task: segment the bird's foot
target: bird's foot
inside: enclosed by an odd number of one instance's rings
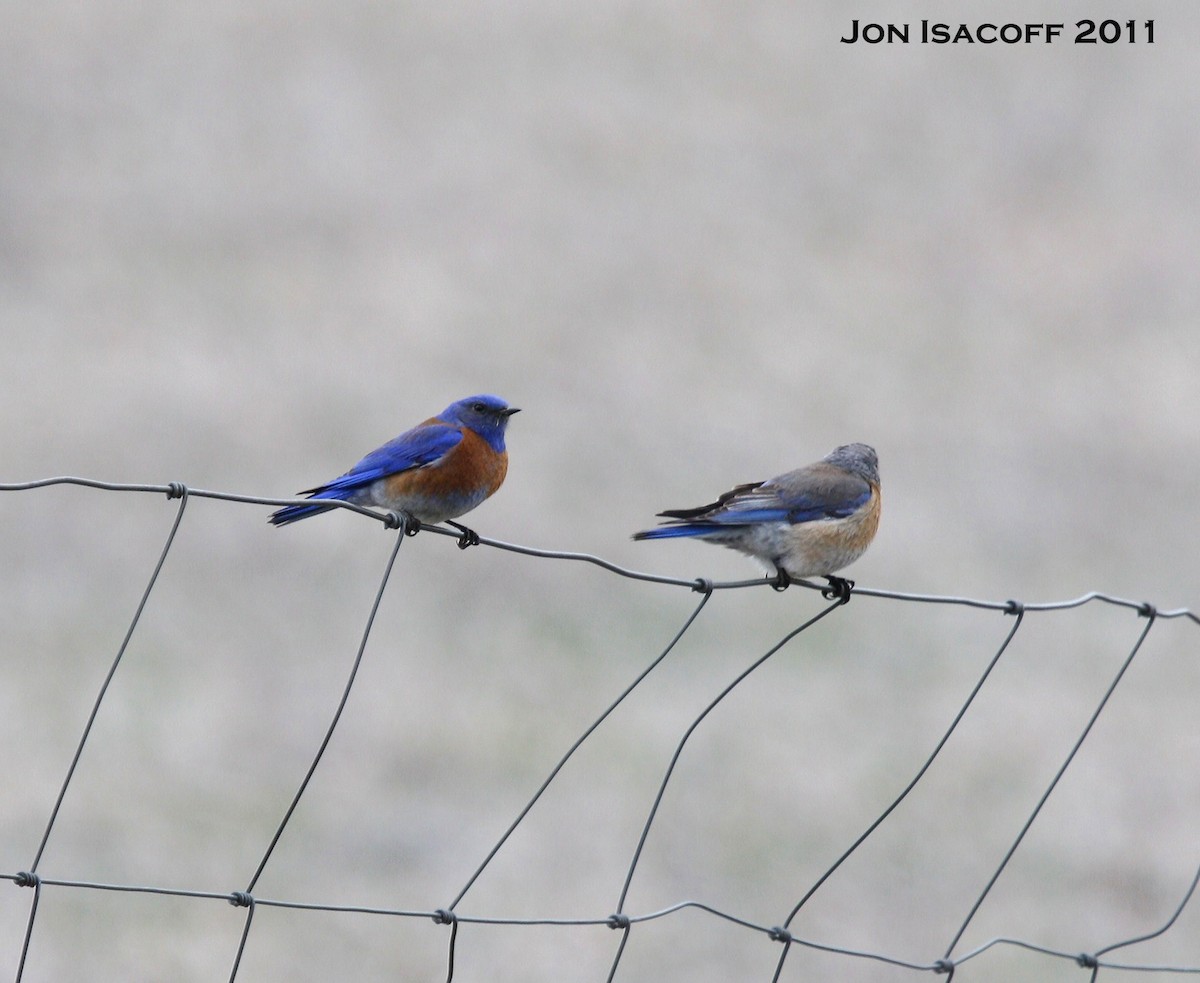
[[[792,584],[792,578],[782,566],[776,564],[776,573],[774,578],[771,578],[770,582],[773,590],[781,592],[787,589]]]
[[[480,539],[478,534],[470,528],[453,521],[447,520],[446,524],[458,530],[461,534],[457,542],[458,547],[463,550],[480,544]]]
[[[394,510],[387,513],[385,519],[385,529],[401,529],[406,536],[415,536],[422,528],[421,522],[409,512],[402,510]]]
[[[828,600],[836,600],[841,604],[846,604],[850,599],[855,582],[851,580],[835,576],[826,576],[829,585],[821,591],[823,597]]]

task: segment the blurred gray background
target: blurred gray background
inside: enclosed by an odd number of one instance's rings
[[[697,544],[631,543],[656,513],[803,464],[852,439],[879,448],[886,506],[876,545],[850,572],[862,586],[1035,602],[1102,590],[1167,607],[1196,606],[1200,105],[1195,69],[1200,7],[1125,4],[707,3],[77,3],[15,1],[0,8],[0,483],[65,474],[283,496],[342,472],[365,452],[463,395],[489,390],[524,408],[511,427],[509,480],[469,521],[484,535],[682,577],[751,577],[743,557]],[[261,897],[426,910],[447,904],[565,749],[680,628],[697,595],[425,535],[404,544],[340,730],[259,884]],[[43,876],[232,892],[248,881],[334,710],[392,542],[377,523],[340,513],[276,531],[264,507],[195,500],[100,715],[39,870]],[[627,900],[634,915],[690,899],[772,926],[916,773],[1012,624],[1003,614],[859,598],[788,645],[696,730],[669,787]],[[798,936],[925,963],[941,955],[1145,625],[1132,611],[1096,607],[1029,618],[958,733],[913,795],[801,912]],[[1002,935],[1078,952],[1154,930],[1179,903],[1200,859],[1197,626],[1176,620],[1157,624],[1088,742],[955,952]],[[0,873],[28,867],[95,693],[124,633],[177,507],[163,498],[64,488],[0,494]],[[461,915],[591,918],[611,912],[655,790],[678,739],[710,698],[822,603],[813,592],[754,589],[717,595],[671,657],[587,743],[458,908]],[[226,980],[245,914],[224,904],[45,887],[25,980]],[[443,980],[448,930],[422,920],[258,909],[238,980]],[[769,980],[780,948],[763,936],[692,911],[634,927],[617,980]],[[459,934],[456,981],[604,980],[619,937],[607,929],[466,927]],[[1066,21],[1056,44],[948,46],[838,44],[851,20]],[[1000,947],[961,968],[968,980],[1077,979],[1074,963]],[[782,979],[901,980],[912,971],[794,948]],[[1128,961],[1200,966],[1200,904],[1163,938],[1118,954]],[[1074,20],[1156,17],[1156,44],[1072,45]],[[32,892],[0,883],[0,976],[14,977]]]

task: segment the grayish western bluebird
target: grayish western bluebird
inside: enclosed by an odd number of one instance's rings
[[[693,537],[735,549],[759,560],[776,573],[778,585],[782,588],[794,577],[825,576],[840,594],[847,596],[850,582],[831,576],[860,557],[872,541],[878,527],[881,497],[877,455],[873,447],[860,443],[839,446],[820,461],[765,481],[740,485],[720,496],[715,502],[696,508],[663,511],[659,515],[670,520],[654,529],[635,533],[634,540]]]

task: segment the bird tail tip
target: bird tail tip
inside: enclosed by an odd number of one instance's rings
[[[323,505],[295,505],[282,508],[272,513],[268,518],[269,523],[275,526],[282,526],[328,510],[331,506]]]
[[[631,538],[636,541],[659,539],[680,538],[698,536],[711,531],[712,527],[707,525],[677,524],[667,524],[656,528],[637,532]]]

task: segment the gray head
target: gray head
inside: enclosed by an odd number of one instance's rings
[[[519,408],[511,407],[502,399],[493,395],[482,394],[464,398],[452,404],[440,414],[440,418],[447,423],[466,427],[483,437],[496,450],[504,450],[504,433],[510,416],[519,412]]]
[[[848,471],[872,483],[879,484],[878,458],[874,447],[861,443],[853,443],[837,447],[824,458],[825,461]]]

